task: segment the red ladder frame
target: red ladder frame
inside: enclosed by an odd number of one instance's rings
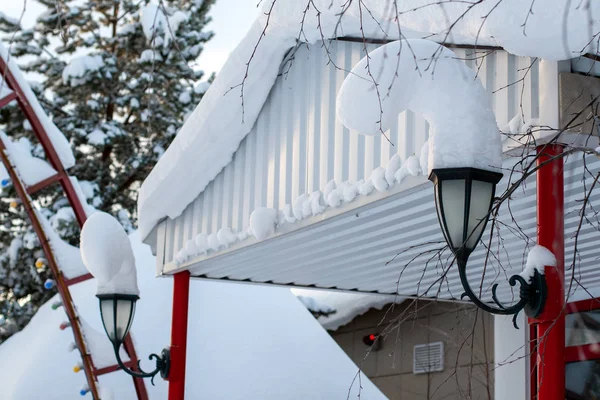
[[[0,75],[12,92],[0,100],[0,109],[16,99],[21,110],[31,125],[33,131],[43,148],[47,159],[50,164],[58,173],[27,188],[22,182],[7,156],[5,144],[0,140],[0,157],[7,170],[15,188],[23,204],[44,251],[66,313],[72,329],[75,341],[83,362],[83,367],[90,391],[95,400],[100,399],[97,384],[97,376],[121,369],[116,365],[96,370],[91,355],[86,346],[70,292],[69,286],[93,278],[89,273],[84,275],[70,279],[66,279],[59,269],[48,240],[32,205],[30,196],[43,189],[58,182],[61,186],[75,214],[78,223],[81,229],[87,218],[84,208],[62,163],[47,133],[25,94],[10,69],[7,61],[0,54]],[[138,358],[130,334],[124,340],[124,347],[131,360],[125,364],[131,368],[137,368]],[[134,377],[133,382],[139,400],[148,400],[148,394],[143,379]]]

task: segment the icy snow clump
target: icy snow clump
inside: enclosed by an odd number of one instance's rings
[[[100,55],[86,55],[84,56],[76,57],[70,60],[67,66],[63,70],[62,77],[64,85],[69,85],[73,87],[81,85],[89,80],[90,73],[97,72],[104,66],[104,61]]]
[[[258,240],[263,240],[265,239],[274,233],[278,217],[278,213],[275,209],[263,207],[259,207],[252,212],[250,216],[250,226],[249,228],[252,235]]]
[[[422,115],[430,124],[428,168],[474,167],[488,170],[501,166],[501,144],[499,132],[488,96],[473,71],[450,50],[431,41],[416,39],[397,41],[382,46],[370,53],[369,60],[363,58],[352,70],[343,83],[337,97],[337,116],[343,124],[364,134],[375,135],[387,131],[401,111],[410,110]],[[376,189],[380,191],[388,185],[379,172],[372,177]],[[379,88],[391,88],[385,93],[375,89],[369,70],[378,72],[376,79]],[[389,54],[399,54],[398,63],[389,61]],[[429,68],[430,63],[435,63],[435,68]],[[435,53],[435,61],[431,58]]]
[[[528,255],[525,268],[519,275],[529,282],[534,275],[535,271],[543,275],[545,272],[544,267],[547,266],[556,267],[556,259],[554,255],[550,250],[545,247],[539,245],[535,245],[529,252]]]
[[[113,293],[139,295],[137,280],[135,261],[130,241],[124,229],[116,219],[104,212],[97,212],[88,218],[81,231],[80,248],[84,264],[89,271],[97,280],[97,294],[108,294]]]

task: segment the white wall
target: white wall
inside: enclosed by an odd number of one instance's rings
[[[530,369],[529,346],[529,327],[525,316],[522,312],[518,318],[518,325],[520,329],[515,329],[512,320],[512,316],[504,316],[500,315],[494,316],[494,358],[496,365],[494,372],[495,392],[495,399],[529,400],[530,396],[529,378],[531,373]]]

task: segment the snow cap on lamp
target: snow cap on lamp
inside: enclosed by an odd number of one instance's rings
[[[428,173],[435,168],[446,168],[469,167],[487,170],[493,170],[501,165],[501,139],[489,97],[473,71],[450,50],[431,41],[419,39],[395,41],[380,47],[356,64],[344,81],[337,96],[337,117],[346,127],[368,135],[377,135],[388,130],[397,119],[400,112],[409,110],[424,117],[430,125],[428,165],[421,165]],[[377,91],[373,79],[378,83]]]
[[[104,212],[96,212],[89,217],[84,225],[81,233],[80,246],[83,262],[88,270],[97,280],[97,294],[120,294],[139,295],[134,255],[128,236],[122,226],[115,218]]]

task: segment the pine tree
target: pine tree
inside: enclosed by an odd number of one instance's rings
[[[33,29],[21,29],[16,22],[0,15],[0,30],[7,33],[3,39],[24,71],[44,78],[34,89],[42,105],[71,143],[77,163],[68,173],[81,181],[89,203],[95,208],[116,215],[127,229],[135,228],[137,190],[202,96],[212,78],[206,80],[195,62],[212,33],[204,31],[209,19],[206,15],[215,0],[94,0],[90,1],[72,0],[37,0],[46,7]],[[21,329],[36,310],[52,293],[42,289],[42,282],[50,276],[48,270],[34,268],[35,260],[41,256],[39,245],[20,206],[10,207],[16,195],[10,186],[4,189],[0,202],[0,309],[0,342],[16,330]],[[77,243],[78,230],[72,213],[55,187],[42,192],[38,200],[43,211],[63,238],[73,244]],[[28,138],[34,143],[30,128],[16,108],[9,106],[0,111],[0,128],[13,140],[21,140],[26,147]],[[44,158],[43,150],[37,145],[31,145],[32,154]]]

